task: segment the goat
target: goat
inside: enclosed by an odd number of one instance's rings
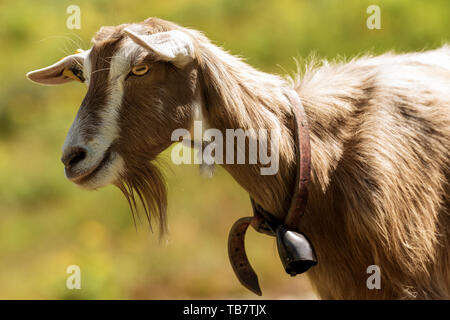
[[[260,175],[261,164],[222,164],[225,168],[261,207],[281,220],[288,210],[295,183],[296,167],[292,116],[287,95],[295,91],[303,102],[310,128],[312,171],[307,209],[299,227],[314,243],[319,264],[307,273],[320,297],[328,299],[450,299],[450,200],[449,196],[450,156],[450,46],[431,51],[405,54],[385,54],[377,57],[365,56],[350,61],[310,65],[302,75],[284,78],[259,71],[210,42],[202,33],[156,18],[150,18],[142,22],[102,28],[94,36],[92,49],[71,55],[48,67],[28,73],[28,79],[43,84],[59,84],[74,80],[85,81],[88,90],[64,143],[62,160],[67,178],[86,189],[95,189],[112,183],[124,193],[134,213],[137,200],[142,201],[145,213],[154,215],[164,232],[166,224],[166,191],[162,176],[151,160],[171,145],[171,132],[178,128],[192,130],[194,120],[201,120],[204,126],[222,131],[227,129],[276,128],[279,133],[279,171],[273,175]],[[381,269],[381,290],[371,290],[366,285],[367,267],[375,264]]]

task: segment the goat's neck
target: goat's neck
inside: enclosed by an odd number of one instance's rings
[[[279,129],[280,134],[279,149],[279,171],[273,175],[261,175],[261,165],[241,164],[223,164],[223,166],[233,177],[250,195],[258,204],[281,219],[287,212],[293,195],[297,166],[297,160],[294,143],[294,120],[292,116],[290,102],[287,96],[295,90],[293,85],[287,81],[276,76],[260,72],[217,48],[213,48],[210,53],[213,57],[207,56],[202,67],[204,92],[203,96],[206,116],[210,127],[219,129],[225,138],[225,129]],[[332,136],[332,132],[322,132],[329,129],[334,130],[328,124],[336,123],[337,119],[331,119],[336,112],[326,109],[318,110],[313,97],[308,96],[304,104],[311,130],[312,164],[312,182],[318,185],[318,190],[326,188],[328,181],[329,169],[336,163],[339,156],[335,139],[321,140],[323,136]],[[315,117],[318,113],[325,123],[314,123]],[[224,148],[224,159],[226,159],[226,148]]]

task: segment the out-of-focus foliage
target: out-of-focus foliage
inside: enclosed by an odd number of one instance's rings
[[[436,47],[450,39],[450,2],[446,0],[421,1],[407,0],[366,1],[318,0],[305,1],[283,0],[177,0],[155,1],[112,0],[80,1],[46,0],[41,1],[3,0],[0,6],[0,298],[113,298],[255,298],[236,281],[228,262],[226,244],[228,231],[235,219],[251,213],[248,196],[227,173],[219,168],[212,180],[199,177],[195,166],[174,166],[166,153],[162,155],[169,188],[169,236],[163,244],[149,231],[144,219],[135,226],[125,200],[117,189],[108,187],[96,192],[88,192],[76,187],[64,178],[63,167],[59,160],[63,140],[86,90],[84,86],[75,83],[57,87],[44,87],[33,84],[25,79],[25,72],[49,65],[79,47],[85,49],[90,46],[90,38],[100,26],[139,21],[151,16],[156,16],[204,31],[211,39],[264,71],[284,74],[296,70],[294,58],[306,57],[312,52],[323,58],[347,57],[366,52],[380,53],[388,50],[405,51]],[[250,258],[259,274],[265,298],[315,298],[305,275],[292,279],[283,272],[273,240],[250,230],[248,245]],[[73,264],[81,266],[82,290],[66,290],[66,267]],[[66,29],[66,7],[75,3],[81,7],[81,30]],[[377,3],[381,9],[381,30],[369,30],[366,26],[367,6]]]

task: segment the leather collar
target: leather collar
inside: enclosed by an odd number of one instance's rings
[[[228,241],[228,248],[229,260],[236,275],[241,284],[253,292],[258,295],[262,295],[259,283],[258,278],[247,257],[245,249],[245,234],[250,224],[257,232],[277,237],[277,242],[279,251],[283,264],[288,263],[292,260],[290,257],[286,258],[286,246],[283,245],[283,241],[288,241],[285,236],[288,229],[294,232],[288,236],[300,237],[300,241],[290,242],[287,246],[287,252],[296,247],[292,250],[299,250],[306,253],[310,260],[307,268],[304,268],[300,271],[293,271],[285,266],[287,272],[293,275],[300,273],[317,263],[315,256],[314,250],[306,237],[296,232],[299,232],[300,219],[304,214],[307,202],[308,194],[308,184],[310,179],[311,163],[311,151],[308,125],[305,111],[298,94],[294,92],[288,96],[291,103],[291,109],[294,120],[294,135],[297,157],[298,168],[294,193],[292,197],[290,208],[284,220],[280,221],[273,215],[265,210],[251,198],[252,207],[254,216],[241,218],[234,223],[230,231]]]

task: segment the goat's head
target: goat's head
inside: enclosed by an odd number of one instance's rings
[[[94,36],[92,49],[68,56],[51,66],[28,73],[28,79],[43,84],[60,84],[75,80],[86,82],[88,90],[75,119],[69,131],[63,147],[62,160],[65,166],[66,177],[78,185],[93,190],[111,183],[117,186],[124,192],[133,210],[136,206],[134,194],[143,202],[147,217],[149,211],[156,212],[163,227],[166,202],[166,191],[159,171],[149,162],[171,144],[171,132],[177,128],[189,128],[192,121],[193,108],[196,106],[198,94],[198,73],[194,39],[189,31],[171,23],[154,18],[138,24],[121,25],[116,27],[104,27]]]

